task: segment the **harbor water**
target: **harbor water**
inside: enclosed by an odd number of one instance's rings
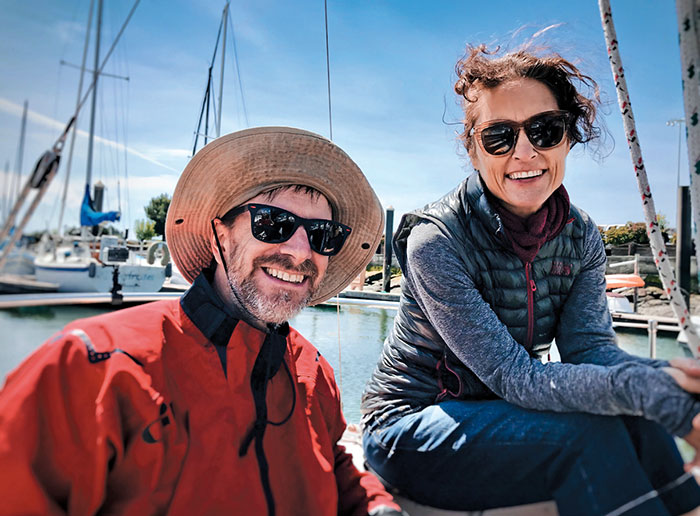
[[[334,368],[337,381],[341,388],[344,414],[349,423],[357,423],[360,419],[360,397],[365,384],[369,378],[380,354],[384,338],[390,330],[396,311],[390,309],[343,305],[338,306],[320,306],[305,309],[291,321],[292,326],[313,343]],[[87,306],[55,306],[0,310],[0,377],[4,383],[5,376],[36,348],[70,321],[107,312],[110,308]],[[619,331],[618,336],[619,345],[628,352],[647,357],[649,352],[648,337],[645,331]],[[675,334],[660,333],[657,342],[657,357],[667,359],[676,356],[684,356],[684,350],[676,343]]]

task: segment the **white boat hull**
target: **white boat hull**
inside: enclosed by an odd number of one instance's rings
[[[111,292],[113,285],[113,272],[115,267],[98,264],[94,266],[94,276],[90,276],[90,266],[83,264],[76,265],[66,264],[57,265],[51,264],[42,264],[35,262],[35,274],[36,280],[59,284],[58,292]],[[121,292],[158,292],[165,281],[165,268],[156,266],[123,264],[118,266],[118,280],[121,285]]]

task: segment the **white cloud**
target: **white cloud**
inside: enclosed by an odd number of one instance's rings
[[[178,173],[181,171],[163,163],[151,155],[139,151],[132,147],[126,147],[122,144],[99,136],[95,136],[95,141],[114,148],[121,151],[125,150],[130,154],[165,169]],[[37,124],[56,130],[63,131],[67,124],[28,109],[28,119]],[[16,116],[21,117],[23,109],[20,105],[12,102],[4,98],[0,97],[0,110]],[[159,149],[154,147],[149,150],[154,154],[172,156],[175,150],[171,149]],[[86,138],[89,136],[86,131],[78,129],[77,134],[81,137]],[[177,150],[178,156],[187,155],[187,150]]]

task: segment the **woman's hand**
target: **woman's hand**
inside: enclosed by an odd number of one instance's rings
[[[665,372],[672,376],[683,389],[690,393],[700,393],[700,361],[693,358],[685,357],[681,358],[674,358],[669,361],[670,367],[663,368]],[[695,455],[693,459],[685,465],[685,470],[690,471],[691,469],[700,467],[700,413],[693,418],[691,431],[682,438],[691,445],[695,451]]]
[[[674,358],[669,361],[670,367],[664,367],[663,370],[668,374],[674,378],[681,388],[690,393],[700,393],[700,361],[693,358],[684,357],[682,358]]]
[[[691,469],[700,467],[700,413],[693,418],[691,431],[685,436],[682,438],[695,449],[695,457],[689,462],[685,464],[685,471],[690,471]]]

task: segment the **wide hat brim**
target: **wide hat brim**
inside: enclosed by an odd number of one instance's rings
[[[222,216],[232,208],[240,205],[259,194],[274,187],[288,185],[303,185],[311,187],[322,193],[333,207],[334,220],[353,228],[339,254],[330,257],[326,274],[309,304],[320,303],[335,295],[349,284],[369,263],[381,239],[384,217],[383,210],[376,195],[358,166],[334,143],[319,135],[299,129],[284,127],[261,127],[236,132],[218,138],[201,149],[191,160],[183,172],[174,191],[166,221],[166,238],[174,263],[187,281],[192,282],[213,259],[210,243],[212,219]]]

